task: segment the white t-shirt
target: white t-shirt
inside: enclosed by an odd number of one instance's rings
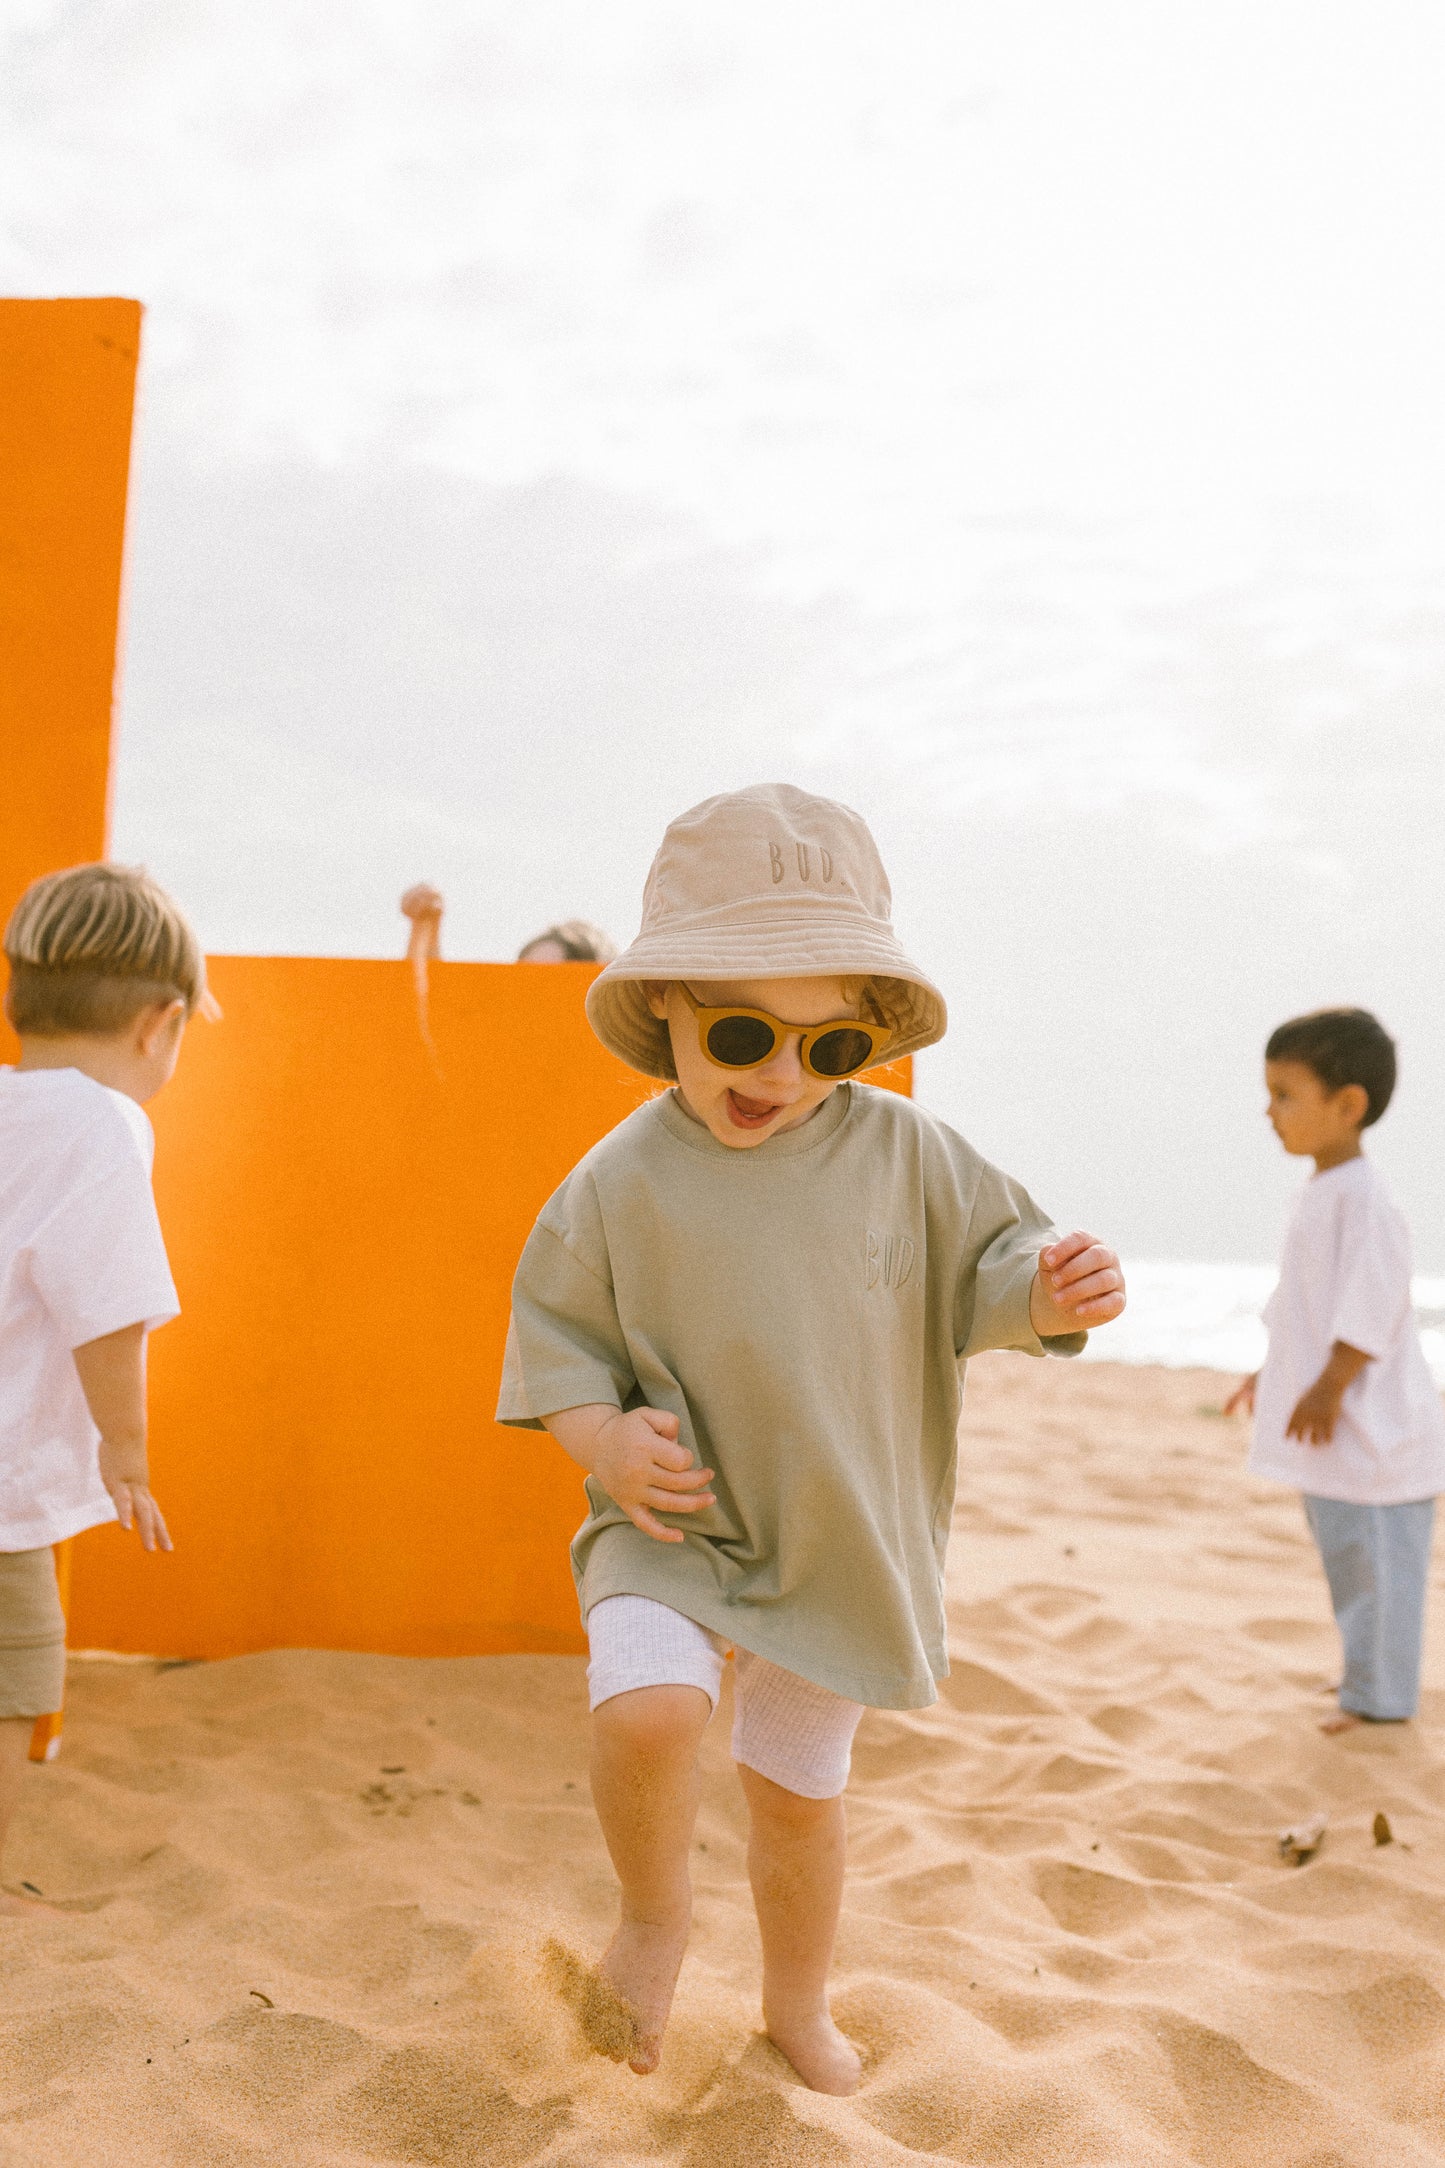
[[[1285,1237],[1279,1282],[1263,1314],[1269,1330],[1268,1355],[1257,1382],[1251,1472],[1315,1495],[1362,1504],[1394,1504],[1424,1499],[1445,1491],[1445,1412],[1427,1367],[1411,1308],[1411,1252],[1408,1226],[1373,1165],[1363,1155],[1310,1178],[1297,1200]],[[1338,1340],[1374,1358],[1345,1392],[1333,1439],[1325,1446],[1286,1437],[1286,1426],[1300,1398],[1322,1373]]]
[[[74,1347],[138,1322],[154,1328],[180,1311],[149,1182],[155,1140],[147,1117],[137,1103],[72,1069],[21,1072],[0,1066],[0,1552],[40,1548],[117,1517],[98,1470],[98,1432],[90,1416],[71,1354]]]

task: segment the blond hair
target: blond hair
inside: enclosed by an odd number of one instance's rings
[[[8,1011],[15,1030],[41,1037],[120,1032],[145,1008],[181,999],[192,1015],[205,995],[204,959],[194,931],[172,899],[140,868],[93,862],[40,878],[24,892],[5,929],[4,948],[11,970]]]
[[[885,976],[871,975],[863,976],[845,975],[842,980],[846,1000],[861,1009],[865,1016],[872,1010],[874,1020],[887,1026],[896,1033],[903,1028],[907,1013],[906,986],[897,980]]]
[[[570,961],[592,961],[605,963],[612,961],[617,953],[616,946],[603,930],[589,922],[578,920],[569,920],[550,926],[529,940],[519,953],[518,961],[525,961],[531,950],[545,943],[554,943],[564,951],[564,959]]]

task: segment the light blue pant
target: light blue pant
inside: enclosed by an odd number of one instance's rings
[[[1305,1512],[1322,1560],[1343,1645],[1343,1676],[1339,1699],[1340,1708],[1376,1720],[1402,1720],[1414,1716],[1418,1703],[1423,1632],[1435,1499],[1389,1505],[1365,1505],[1303,1494]]]

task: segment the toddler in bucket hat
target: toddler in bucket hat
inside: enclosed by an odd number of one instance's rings
[[[891,925],[891,889],[876,845],[864,821],[850,807],[778,783],[711,798],[670,824],[644,887],[642,927],[634,943],[605,970],[588,991],[587,1014],[600,1039],[633,1068],[671,1081],[676,1075],[667,1025],[647,998],[647,983],[695,978],[711,982],[768,977],[865,977],[892,1027],[886,1058],[893,1061],[942,1038],[948,1021],[943,996],[905,953]]]
[[[1060,1238],[1026,1192],[908,1097],[863,1081],[869,1069],[939,1040],[947,1024],[943,997],[897,942],[886,875],[866,823],[845,806],[780,783],[713,797],[671,823],[648,878],[638,939],[592,983],[587,1013],[602,1042],[643,1073],[673,1082],[592,1149],[543,1209],[518,1266],[498,1420],[549,1431],[586,1473],[588,1513],[571,1553],[590,1650],[593,1797],[621,1886],[620,1924],[596,1968],[551,1943],[551,1973],[594,2047],[643,2075],[656,2068],[691,1916],[688,1869],[701,1737],[718,1701],[726,1655],[736,1656],[732,1749],[751,1817],[750,1865],[763,1949],[763,2013],[770,2037],[810,2088],[845,2095],[860,2081],[860,2056],[829,2015],[827,1977],[842,1895],[843,1793],[862,1710],[926,1707],[947,1671],[941,1566],[952,1512],[963,1359],[990,1347],[1070,1354],[1125,1305],[1118,1257],[1083,1231]]]

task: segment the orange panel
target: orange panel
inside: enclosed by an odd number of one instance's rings
[[[540,1205],[590,1145],[655,1089],[600,1048],[582,1014],[591,967],[439,964],[431,968],[432,1058],[420,1036],[410,974],[402,963],[226,957],[210,966],[226,1021],[192,1027],[176,1080],[156,1104],[158,1201],[186,1314],[152,1341],[153,1474],[178,1546],[172,1559],[147,1558],[115,1528],[79,1538],[70,1633],[74,1644],[208,1657],[289,1644],[435,1655],[582,1649],[566,1547],[582,1513],[581,1477],[548,1437],[492,1422],[514,1264]],[[908,1089],[907,1063],[881,1080]]]
[[[27,884],[42,873],[105,854],[110,732],[133,399],[141,313],[138,303],[120,298],[0,302],[0,649],[0,925]],[[13,1059],[13,1042],[1,1021],[0,1059]]]

